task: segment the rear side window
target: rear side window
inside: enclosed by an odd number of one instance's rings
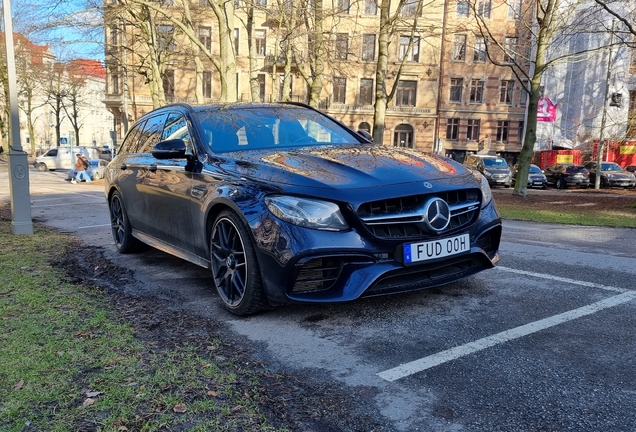
[[[587,170],[582,166],[570,166],[566,168],[566,172],[571,173],[579,173],[584,172]]]
[[[150,153],[154,145],[160,140],[167,114],[162,113],[147,120],[143,128],[139,141],[139,146],[135,152],[138,153]]]

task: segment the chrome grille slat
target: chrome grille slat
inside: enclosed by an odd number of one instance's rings
[[[382,238],[419,237],[437,235],[458,229],[471,223],[479,212],[481,193],[477,188],[464,190],[409,196],[365,203],[358,208],[358,215],[367,228],[376,236]],[[447,202],[451,211],[451,220],[447,228],[442,233],[434,234],[425,229],[423,209],[427,201],[435,196]]]

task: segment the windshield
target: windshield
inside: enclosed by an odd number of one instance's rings
[[[485,167],[488,168],[508,168],[508,165],[505,159],[501,158],[484,158],[483,161]]]
[[[196,114],[202,126],[202,136],[214,152],[224,152],[287,147],[300,147],[333,144],[359,144],[363,141],[353,133],[328,117],[310,109],[291,105],[284,106],[232,107],[202,111]]]
[[[529,171],[531,173],[542,173],[541,169],[537,166],[535,165],[531,165]]]
[[[602,171],[622,171],[622,169],[618,164],[614,163],[602,163],[601,168]]]

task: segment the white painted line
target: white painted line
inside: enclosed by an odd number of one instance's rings
[[[630,291],[601,300],[592,304],[537,321],[469,343],[422,358],[379,373],[377,375],[386,380],[392,382],[439,365],[485,349],[503,343],[555,326],[584,316],[593,314],[602,310],[616,306],[636,299],[636,291]]]
[[[496,269],[517,274],[528,276],[551,280],[571,284],[606,290],[621,293],[628,292],[629,290],[616,287],[597,284],[590,282],[582,281],[550,275],[514,269],[505,267],[498,266],[494,268]]]

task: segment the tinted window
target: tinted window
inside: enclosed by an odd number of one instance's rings
[[[566,168],[566,172],[571,173],[580,173],[588,171],[582,166],[569,166]]]
[[[531,165],[529,172],[532,173],[540,173],[542,172],[540,168],[534,165]]]
[[[501,158],[483,158],[485,167],[490,168],[508,168],[508,165],[505,159]]]
[[[135,152],[138,153],[149,153],[154,145],[160,140],[161,134],[167,115],[168,114],[162,113],[162,114],[149,118],[144,125],[139,141],[139,146]]]
[[[214,152],[221,152],[271,148],[278,147],[300,147],[331,144],[360,144],[361,142],[357,135],[321,113],[301,107],[290,106],[286,107],[263,107],[214,110],[198,112],[197,116],[202,126],[202,136]]]
[[[119,153],[124,154],[131,153],[135,152],[138,144],[138,140],[140,135],[140,131],[145,122],[141,122],[134,125],[125,138],[120,148]]]
[[[171,113],[168,117],[161,136],[161,140],[177,139],[181,139],[185,141],[187,146],[189,146],[190,136],[188,128],[187,122],[184,116],[178,113]]]

